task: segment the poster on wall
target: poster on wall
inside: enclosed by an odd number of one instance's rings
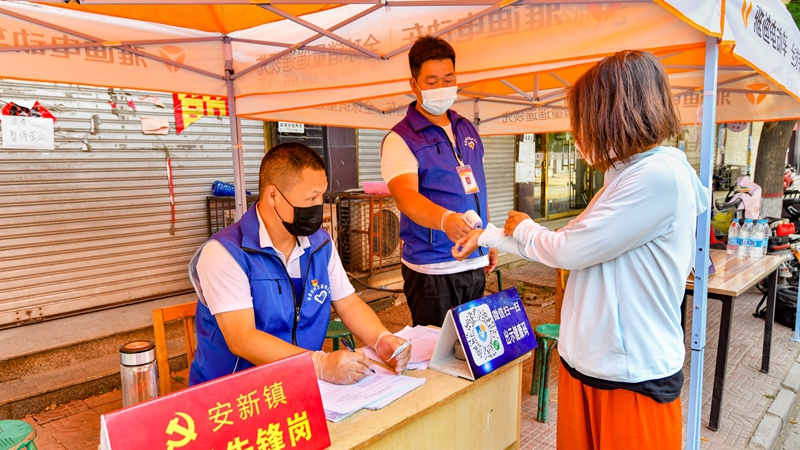
[[[48,118],[44,118],[17,116],[0,116],[0,120],[2,123],[2,148],[8,149],[54,150],[54,121]]]

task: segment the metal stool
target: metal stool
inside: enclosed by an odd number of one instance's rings
[[[27,422],[16,420],[0,420],[0,449],[19,450],[23,449],[32,450],[37,450],[34,440],[37,435],[35,429]]]
[[[560,328],[560,324],[544,324],[536,327],[534,331],[537,342],[533,370],[533,377],[531,389],[531,395],[538,395],[538,400],[537,421],[547,423],[547,416],[549,396],[550,360],[552,355],[552,351],[557,346]]]
[[[351,333],[340,320],[336,319],[330,321],[326,332],[325,339],[332,339],[333,350],[336,351],[340,349],[339,338],[345,338],[355,349],[355,342]]]

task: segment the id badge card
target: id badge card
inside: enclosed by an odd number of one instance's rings
[[[473,194],[479,192],[479,188],[477,184],[477,181],[469,165],[456,167],[456,168],[464,190],[465,194]]]

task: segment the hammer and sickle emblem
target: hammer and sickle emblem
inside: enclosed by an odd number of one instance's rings
[[[176,414],[185,420],[187,424],[187,428],[179,424],[179,418],[177,417],[172,419],[167,427],[166,432],[169,435],[177,434],[184,438],[178,441],[168,440],[167,443],[167,450],[173,450],[176,448],[182,447],[186,445],[197,438],[197,434],[195,432],[195,426],[191,417],[186,414],[177,411]]]

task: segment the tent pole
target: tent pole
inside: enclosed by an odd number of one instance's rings
[[[706,342],[708,268],[710,229],[711,197],[708,201],[709,208],[698,218],[696,231],[697,241],[695,260],[695,274],[692,316],[690,395],[688,407],[688,416],[685,449],[690,450],[699,450],[700,434],[704,354]],[[716,37],[706,36],[703,112],[701,138],[701,166],[699,178],[704,186],[711,188],[711,169],[714,144],[716,109],[716,85],[718,78],[718,43]]]
[[[236,205],[235,212],[236,221],[240,219],[246,210],[246,197],[243,154],[240,120],[236,115],[235,95],[233,75],[233,65],[232,56],[231,39],[226,36],[223,44],[225,63],[225,77],[227,89],[229,119],[231,131],[232,153],[234,176],[235,200]]]

